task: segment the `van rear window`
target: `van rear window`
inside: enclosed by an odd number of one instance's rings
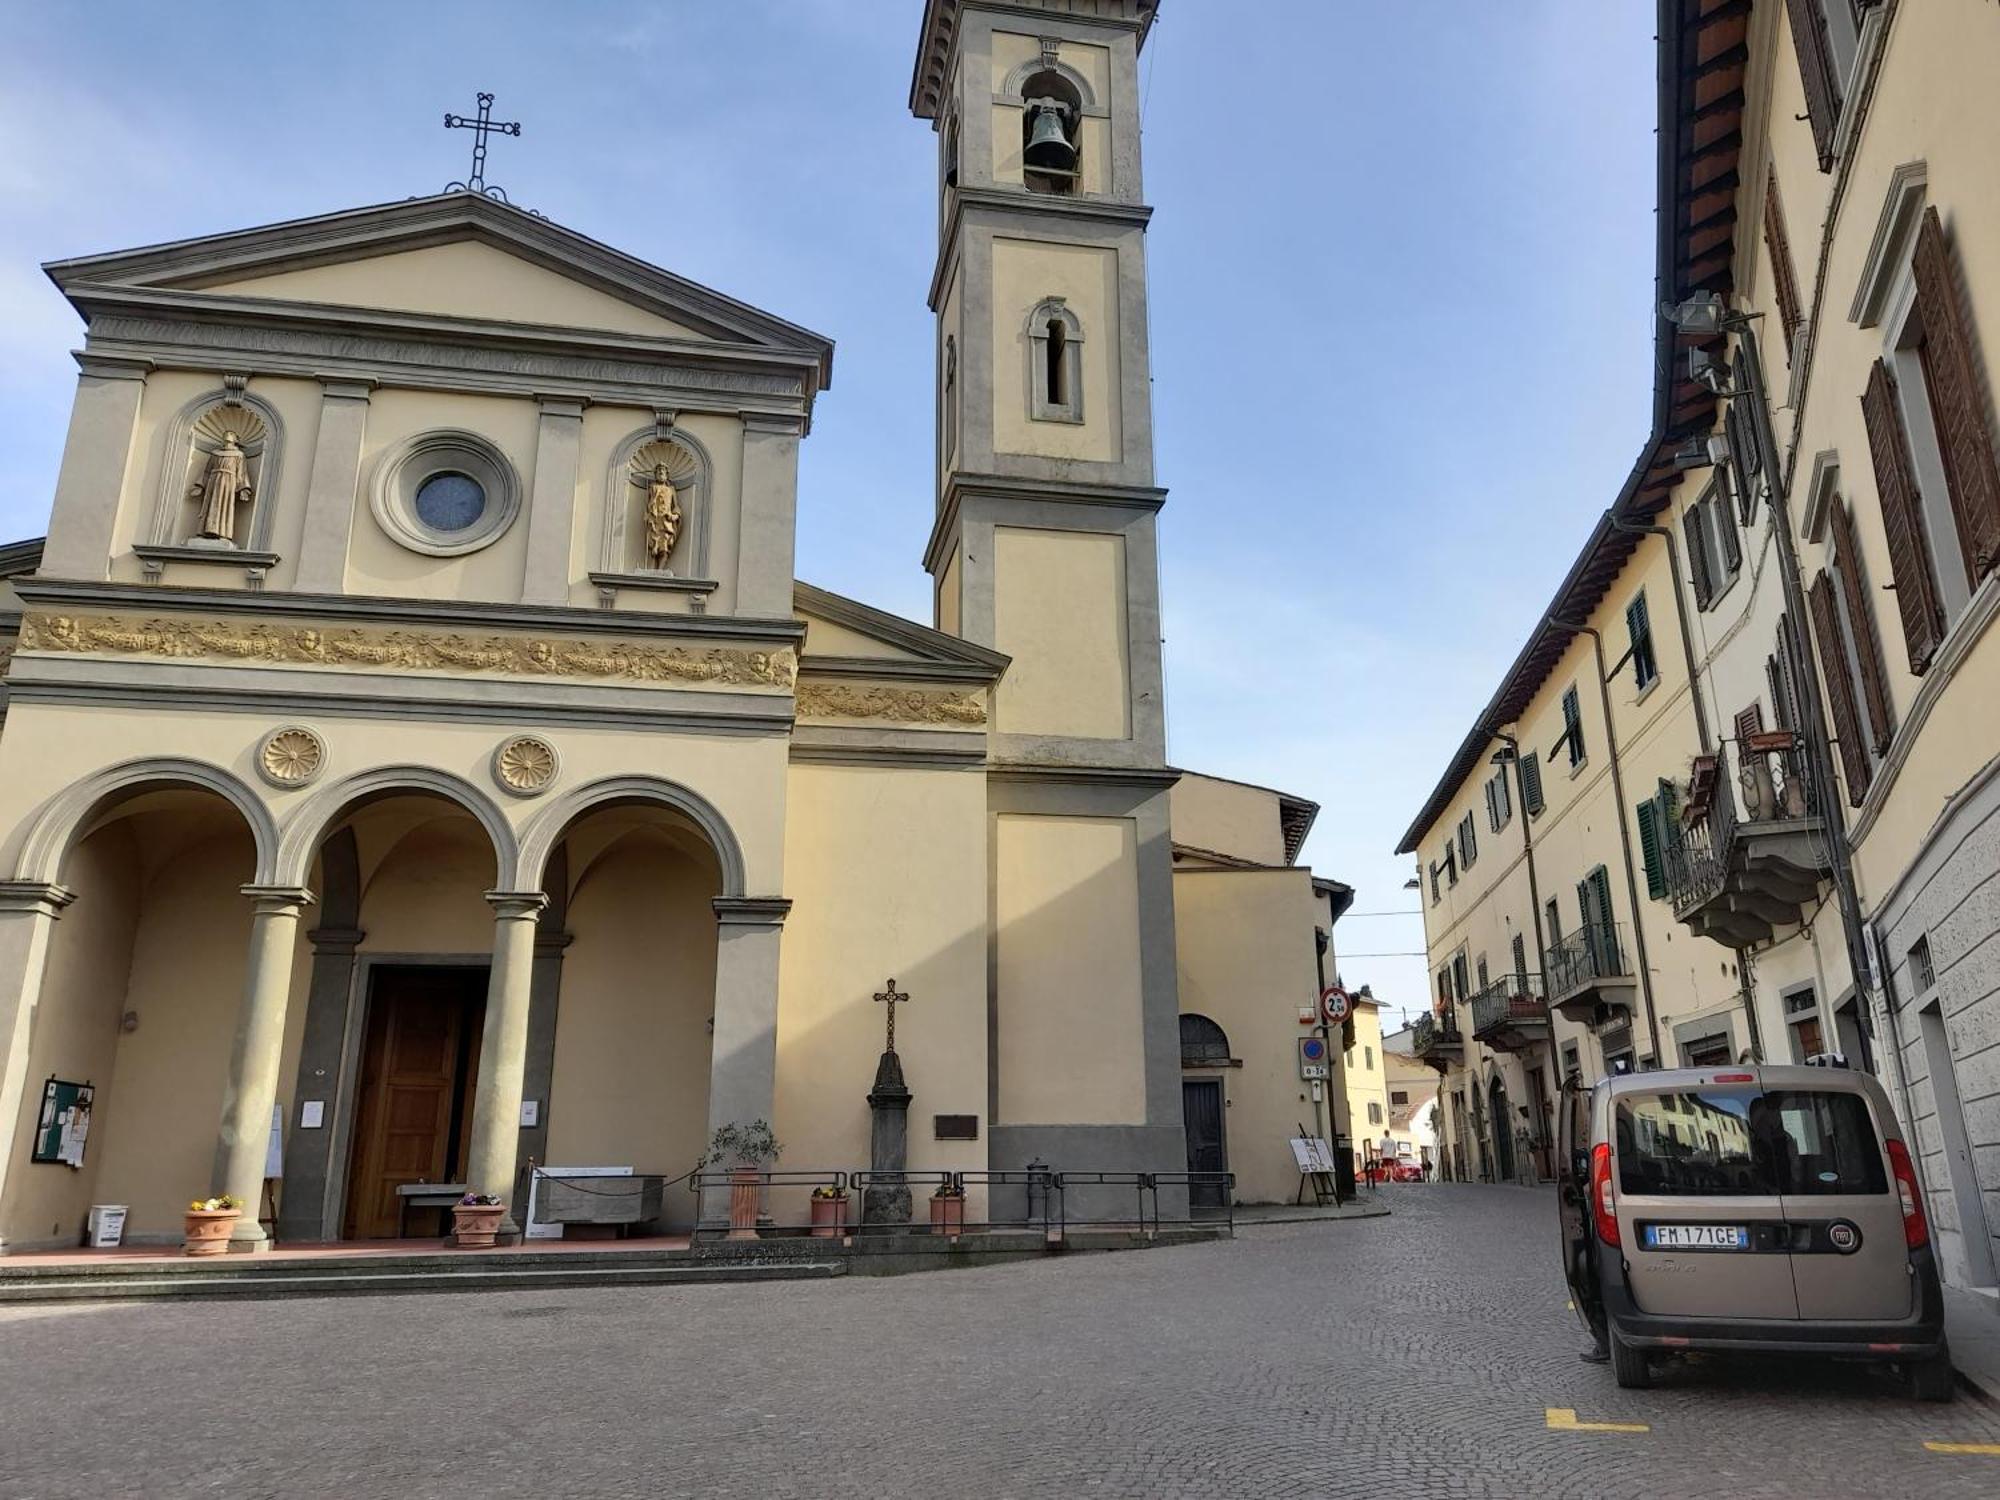
[[[1694,1092],[1625,1095],[1617,1102],[1616,1127],[1621,1191],[1635,1195],[1723,1197],[1740,1196],[1871,1194],[1888,1191],[1880,1147],[1865,1101],[1858,1095],[1841,1091],[1725,1089],[1713,1088]]]

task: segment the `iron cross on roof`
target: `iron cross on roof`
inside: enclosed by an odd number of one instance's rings
[[[477,95],[477,117],[471,118],[447,112],[444,117],[445,128],[466,128],[474,131],[472,168],[467,180],[450,182],[445,188],[446,192],[463,191],[495,198],[503,202],[509,201],[505,192],[497,186],[489,187],[484,180],[488,135],[494,132],[517,137],[521,135],[522,128],[520,122],[493,122],[490,117],[495,94],[480,91]]]
[[[887,982],[884,992],[876,993],[872,998],[877,1002],[884,1003],[887,1008],[887,1027],[886,1052],[895,1053],[895,1007],[899,1004],[906,1003],[911,999],[910,994],[896,990],[896,982],[892,976]]]

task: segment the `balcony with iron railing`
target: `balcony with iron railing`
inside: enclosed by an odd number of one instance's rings
[[[1500,1052],[1518,1052],[1549,1038],[1549,1008],[1542,994],[1541,975],[1507,973],[1488,985],[1471,998],[1472,1038]]]
[[[1566,1019],[1587,1024],[1601,1019],[1608,1008],[1631,1007],[1638,986],[1623,923],[1593,921],[1577,932],[1557,941],[1545,955],[1544,975],[1549,1006]]]
[[[1419,1061],[1433,1068],[1442,1075],[1452,1066],[1462,1061],[1464,1053],[1463,1038],[1456,1021],[1455,1013],[1448,1008],[1443,1016],[1427,1015],[1418,1017],[1412,1024],[1412,1055]]]
[[[1812,778],[1804,748],[1792,731],[1773,731],[1724,742],[1714,755],[1699,757],[1693,767],[1687,803],[1679,819],[1661,831],[1661,863],[1675,917],[1698,933],[1737,951],[1771,939],[1776,928],[1800,924],[1819,896],[1820,883],[1832,870],[1820,796]]]

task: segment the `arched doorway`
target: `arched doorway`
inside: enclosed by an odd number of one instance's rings
[[[1489,1087],[1489,1103],[1497,1180],[1511,1181],[1516,1179],[1516,1168],[1511,1114],[1506,1088],[1500,1075],[1496,1072],[1491,1079]]]
[[[1187,1171],[1191,1173],[1224,1173],[1228,1171],[1223,1072],[1231,1063],[1229,1041],[1222,1026],[1205,1016],[1186,1012],[1179,1017]],[[1220,1182],[1192,1184],[1188,1193],[1193,1206],[1222,1207],[1227,1191]]]
[[[82,782],[54,805],[24,846],[22,873],[47,883],[54,920],[27,1024],[27,1046],[7,1162],[0,1164],[0,1243],[14,1250],[79,1244],[90,1204],[126,1205],[126,1239],[137,1244],[177,1242],[186,1201],[215,1190],[223,1104],[232,1092],[232,1056],[243,1008],[254,907],[244,888],[254,887],[276,837],[260,802],[233,778],[209,766],[184,773],[148,762]]]

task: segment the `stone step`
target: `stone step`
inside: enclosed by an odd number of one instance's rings
[[[455,1291],[762,1282],[796,1279],[820,1279],[847,1274],[847,1265],[841,1261],[800,1259],[761,1262],[629,1260],[607,1265],[603,1255],[576,1258],[533,1255],[513,1258],[513,1265],[464,1257],[435,1264],[288,1261],[219,1267],[191,1262],[158,1262],[120,1267],[38,1267],[0,1272],[0,1305],[111,1300],[265,1298]]]

